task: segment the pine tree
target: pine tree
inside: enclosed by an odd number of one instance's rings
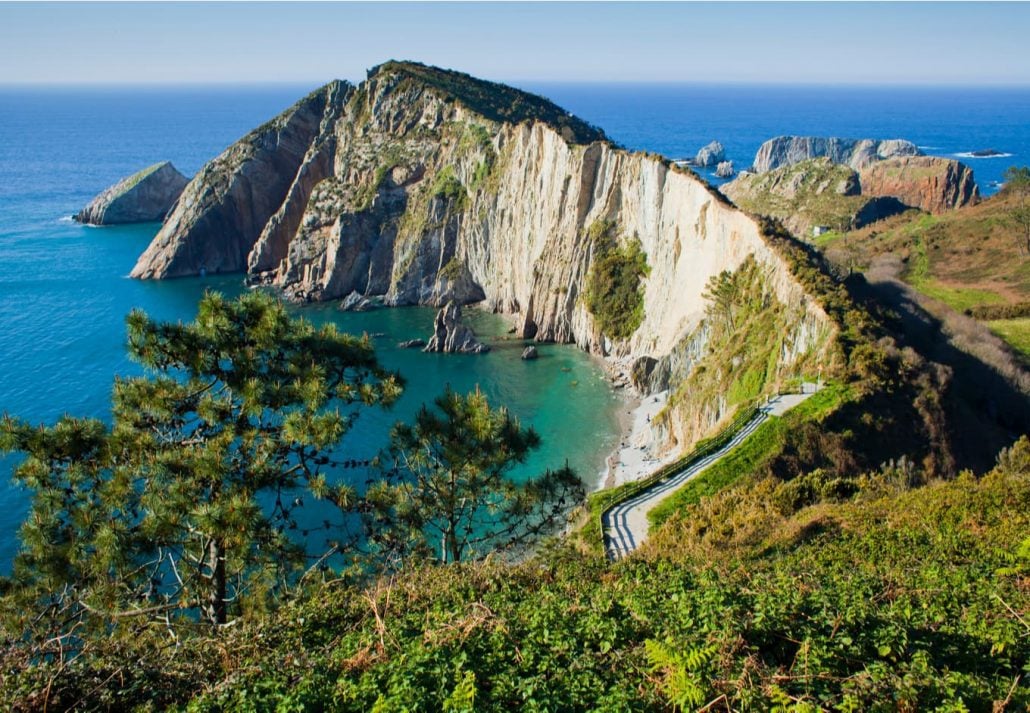
[[[505,408],[491,409],[487,397],[478,390],[464,396],[448,390],[435,401],[435,411],[423,405],[412,425],[399,424],[394,427],[382,479],[371,486],[358,507],[364,516],[368,541],[377,551],[380,561],[399,560],[420,554],[444,563],[479,558],[498,549],[509,549],[526,544],[552,530],[584,495],[583,484],[567,466],[517,484],[509,475],[512,468],[525,462],[530,452],[540,446],[540,438],[534,430],[523,427]]]
[[[111,427],[95,420],[63,418],[51,427],[35,427],[5,416],[0,423],[0,452],[22,451],[28,457],[16,468],[15,478],[32,491],[32,510],[22,530],[22,547],[15,564],[15,580],[67,615],[100,614],[105,618],[175,612],[194,617],[198,611],[213,624],[226,623],[232,603],[288,581],[303,563],[303,546],[289,536],[306,487],[320,497],[346,501],[347,488],[329,489],[323,472],[361,405],[388,404],[400,393],[399,378],[382,370],[368,341],[290,317],[280,302],[256,292],[231,301],[211,292],[202,299],[194,323],[159,323],[137,310],[128,317],[129,351],[147,370],[147,376],[116,380]]]

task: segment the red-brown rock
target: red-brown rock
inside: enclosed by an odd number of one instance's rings
[[[978,203],[980,199],[972,169],[957,161],[938,157],[920,156],[909,156],[888,159],[868,165],[860,173],[861,191],[863,195],[893,197],[906,205],[924,210],[933,214],[938,214],[957,208]]]

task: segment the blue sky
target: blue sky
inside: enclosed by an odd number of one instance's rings
[[[774,83],[969,84],[1030,84],[1030,3],[848,3],[761,3],[529,3],[248,4],[0,3],[0,84],[281,82],[319,84],[332,78],[361,79],[366,69],[389,58],[415,59],[502,81],[649,81]]]

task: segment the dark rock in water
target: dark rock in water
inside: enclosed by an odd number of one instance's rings
[[[404,341],[398,343],[397,347],[406,349],[411,348],[422,348],[426,346],[426,340],[417,338]]]
[[[524,360],[536,360],[539,356],[537,348],[531,345],[525,348],[520,356]]]
[[[430,352],[457,353],[483,353],[488,352],[490,348],[477,340],[473,331],[462,322],[462,306],[456,302],[451,301],[439,310],[434,321],[434,333],[423,351]]]
[[[345,311],[362,312],[368,311],[379,308],[383,306],[381,299],[371,299],[367,298],[356,291],[353,291],[342,300],[340,304],[340,309]]]
[[[694,160],[693,165],[700,167],[714,167],[725,160],[725,150],[721,143],[717,141],[713,141],[699,150]]]
[[[992,148],[988,148],[990,149],[985,149],[973,151],[969,153],[969,156],[979,158],[1001,156],[1005,153]]]
[[[715,176],[719,178],[730,178],[735,174],[733,162],[731,161],[722,161],[717,165],[715,172]]]
[[[162,221],[175,204],[189,181],[168,161],[151,166],[123,179],[97,196],[75,216],[75,220],[83,224],[102,225],[125,224]]]

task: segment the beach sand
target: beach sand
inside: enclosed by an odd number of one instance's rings
[[[664,406],[668,397],[668,392],[664,391],[659,393],[627,400],[626,410],[620,412],[620,424],[622,433],[619,448],[608,457],[606,474],[601,481],[604,488],[612,487],[644,477],[674,459],[675,453],[671,452],[658,457],[656,453],[657,445],[657,435],[650,422]]]

